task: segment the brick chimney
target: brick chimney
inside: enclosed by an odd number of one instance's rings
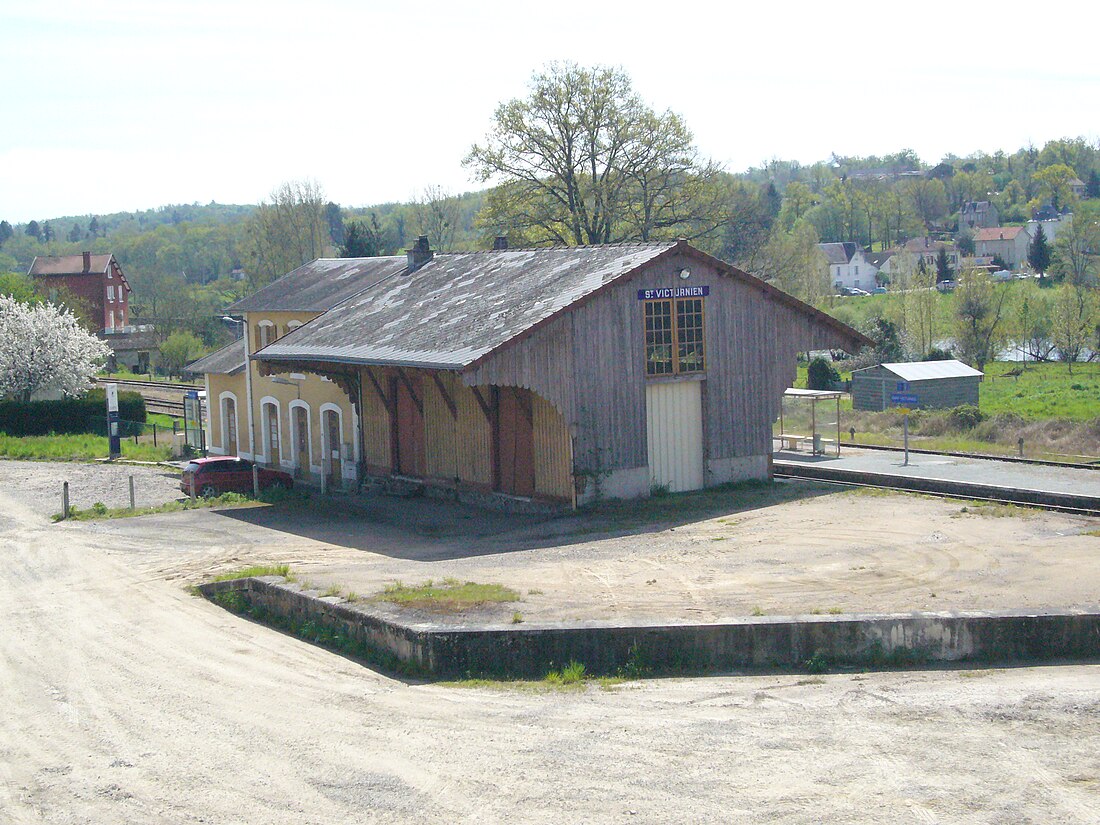
[[[83,273],[89,273],[91,264],[91,255],[90,251],[83,251]]]
[[[493,251],[507,250],[509,247],[507,236],[496,236],[494,240]]]
[[[418,269],[433,259],[434,253],[429,244],[427,235],[420,235],[412,248],[406,250],[408,263],[408,270],[410,273]]]

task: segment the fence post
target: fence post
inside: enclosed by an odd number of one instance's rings
[[[158,446],[157,429],[157,425],[155,422],[152,424],[153,430],[153,437],[154,447]]]
[[[130,474],[129,479],[129,493],[130,509],[132,510],[136,509],[135,506],[135,493],[134,476]]]
[[[68,519],[70,514],[69,481],[63,482],[62,499],[62,507],[63,519]]]
[[[1018,440],[1018,451],[1019,457],[1024,458],[1024,440],[1021,436]]]

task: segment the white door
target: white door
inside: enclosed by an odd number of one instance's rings
[[[654,486],[665,487],[672,492],[699,489],[704,486],[701,381],[681,381],[664,383],[648,383],[646,389],[648,457],[651,481]]]

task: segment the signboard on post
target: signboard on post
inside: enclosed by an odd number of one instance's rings
[[[111,459],[119,458],[121,454],[120,420],[117,384],[110,383],[105,385],[105,389],[107,409],[107,431],[109,442],[109,455]]]
[[[184,419],[185,443],[197,452],[203,452],[205,447],[203,426],[202,403],[198,391],[190,390],[184,396]]]
[[[916,394],[899,392],[891,393],[891,402],[896,405],[900,406],[904,406],[911,409],[919,406],[919,399]]]

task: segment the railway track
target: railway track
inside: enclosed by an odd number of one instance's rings
[[[200,384],[153,381],[146,381],[134,379],[120,379],[96,378],[94,383],[101,384],[113,383],[118,385],[120,389],[132,389],[140,392],[144,389],[151,390],[159,390],[182,393],[193,390],[200,390],[205,389]]]

